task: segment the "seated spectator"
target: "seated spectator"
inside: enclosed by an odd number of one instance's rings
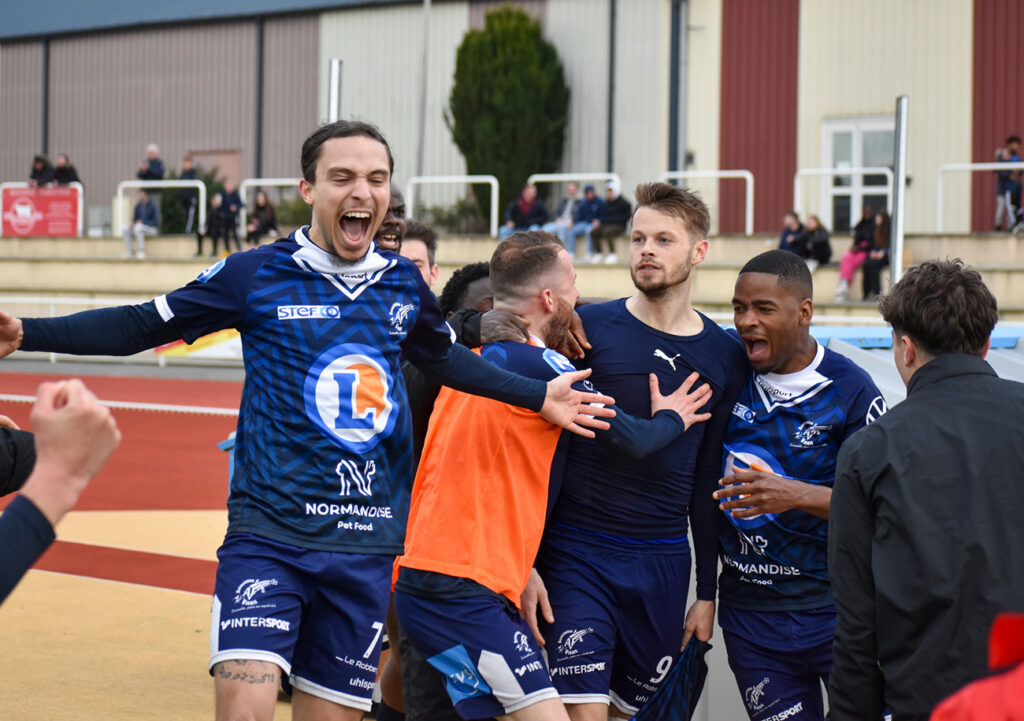
[[[186,217],[185,232],[190,233],[193,227],[198,203],[198,189],[190,187],[186,187],[178,189],[178,196],[181,203],[186,212]],[[182,165],[182,169],[178,179],[185,180],[198,180],[198,174],[193,164],[193,160],[190,154],[183,157]]]
[[[815,215],[809,215],[798,243],[798,247],[795,252],[803,259],[812,273],[820,265],[828,263],[831,259],[832,252],[828,230],[821,223],[819,218]]]
[[[548,219],[549,215],[542,199],[538,197],[536,186],[528,183],[523,189],[517,199],[511,202],[506,210],[505,217],[505,225],[499,229],[499,240],[503,240],[514,232],[529,230],[539,230]]]
[[[848,302],[850,298],[850,289],[854,273],[864,262],[874,242],[875,218],[874,211],[870,205],[864,205],[862,219],[855,225],[853,243],[843,256],[840,263],[840,280],[835,293],[835,302]]]
[[[236,250],[241,251],[242,249],[237,230],[238,222],[238,215],[243,203],[235,185],[230,181],[226,181],[223,186],[221,213],[224,225],[223,226],[226,250],[231,253],[228,243],[229,239],[233,241]]]
[[[55,171],[54,168],[46,156],[41,154],[34,157],[33,164],[28,183],[30,187],[39,187],[51,184],[54,180]]]
[[[578,182],[569,182],[567,186],[567,194],[559,202],[556,211],[554,220],[543,225],[542,230],[549,232],[559,237],[571,256],[574,254],[575,244],[575,237],[572,232],[576,212],[580,203]]]
[[[124,257],[129,259],[133,254],[132,238],[134,237],[135,243],[134,256],[139,259],[145,258],[145,237],[157,235],[159,224],[159,217],[156,205],[145,190],[140,189],[138,195],[138,201],[134,207],[132,223],[124,228],[123,235],[126,250]]]
[[[800,221],[796,212],[791,210],[784,215],[783,222],[783,228],[780,234],[778,249],[795,253],[804,257],[801,253],[802,245],[800,241],[804,228]]]
[[[156,144],[150,143],[147,147],[146,151],[147,155],[145,160],[141,163],[137,172],[137,177],[141,180],[163,180],[165,172],[164,162],[159,158],[159,149]]]
[[[996,171],[996,208],[994,230],[998,232],[1003,230],[1003,217],[1005,216],[1008,227],[1013,228],[1020,205],[1021,187],[1021,171]],[[995,153],[995,162],[1019,162],[1020,138],[1014,134],[1007,138],[1005,147],[998,148]]]
[[[887,213],[882,212],[875,215],[875,223],[872,246],[862,266],[862,272],[863,300],[868,301],[874,301],[881,293],[881,272],[889,263],[890,217]]]
[[[592,253],[592,246],[591,233],[593,228],[597,227],[603,208],[603,201],[596,196],[596,191],[593,185],[587,185],[584,190],[584,198],[579,202],[574,219],[574,223],[569,233],[574,247],[577,238],[581,235],[585,236],[588,262]]]
[[[54,172],[54,180],[57,185],[67,185],[73,182],[82,183],[76,169],[71,163],[67,154],[62,153],[58,155]]]
[[[258,245],[263,235],[277,235],[277,225],[276,212],[274,206],[269,200],[265,192],[261,190],[257,192],[255,207],[248,220],[246,240],[247,244]]]
[[[615,239],[624,234],[632,212],[632,206],[621,194],[618,181],[612,180],[606,184],[606,201],[603,205],[598,224],[591,229],[592,249],[591,261],[595,263],[604,262],[610,264],[618,262],[615,246]],[[608,254],[601,256],[606,247]]]

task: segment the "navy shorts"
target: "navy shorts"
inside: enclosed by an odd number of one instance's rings
[[[254,535],[241,533],[228,535],[220,549],[210,635],[210,667],[227,660],[263,660],[278,665],[290,685],[302,691],[342,705],[370,711],[389,597],[392,556],[341,553],[304,549]]]
[[[729,664],[734,674],[750,721],[824,721],[823,683],[826,687],[832,663],[832,637],[835,626],[835,608],[801,611],[755,612],[722,607],[719,613]]]
[[[445,677],[447,691],[459,715],[465,719],[480,719],[506,715],[546,699],[558,699],[558,693],[553,687],[542,655],[536,645],[529,628],[516,609],[501,599],[486,595],[450,599],[422,598],[396,589],[394,595],[395,605],[403,631],[417,651]]]
[[[546,535],[536,565],[547,589],[556,622],[542,627],[553,682],[565,704],[612,703],[620,710],[634,716],[659,686],[679,654],[683,637],[691,558],[687,540],[669,544],[634,544],[552,528]]]

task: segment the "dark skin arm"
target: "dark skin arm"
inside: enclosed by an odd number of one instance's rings
[[[714,492],[713,497],[720,501],[719,509],[731,511],[736,518],[749,518],[764,514],[774,514],[794,509],[798,509],[820,518],[828,519],[832,488],[785,478],[762,470],[744,470],[720,479],[719,485],[724,487]]]
[[[486,343],[504,341],[529,342],[529,332],[527,324],[514,314],[504,310],[494,309],[484,313],[481,318],[481,342]],[[570,326],[570,332],[567,337],[566,347],[555,349],[570,359],[578,359],[583,357],[586,350],[591,347],[587,339],[580,317],[574,311]]]

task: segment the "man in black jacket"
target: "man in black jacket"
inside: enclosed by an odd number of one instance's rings
[[[965,684],[986,674],[986,640],[997,612],[1024,609],[1024,530],[1019,515],[1024,502],[1024,384],[999,379],[984,359],[997,318],[996,301],[976,271],[965,268],[960,261],[931,261],[910,270],[879,304],[883,317],[892,326],[895,362],[908,390],[907,400],[850,438],[840,452],[830,511],[829,565],[838,618],[829,691],[832,721],[879,719],[887,705],[896,721],[927,719],[935,705]]]

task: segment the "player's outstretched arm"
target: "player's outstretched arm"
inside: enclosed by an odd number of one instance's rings
[[[19,348],[23,338],[23,326],[21,320],[3,311],[0,311],[0,358],[5,357]]]
[[[719,485],[724,487],[713,492],[713,497],[720,501],[719,508],[724,511],[730,511],[735,518],[748,518],[763,514],[774,514],[797,508],[822,519],[828,519],[832,488],[786,478],[761,470],[743,470],[719,480]]]
[[[540,415],[551,422],[584,437],[594,438],[595,434],[591,429],[604,430],[609,429],[609,424],[600,418],[610,418],[615,416],[614,409],[607,407],[614,404],[614,399],[599,393],[580,391],[572,388],[572,384],[585,380],[591,373],[591,368],[586,370],[564,373],[547,382],[547,391]]]

